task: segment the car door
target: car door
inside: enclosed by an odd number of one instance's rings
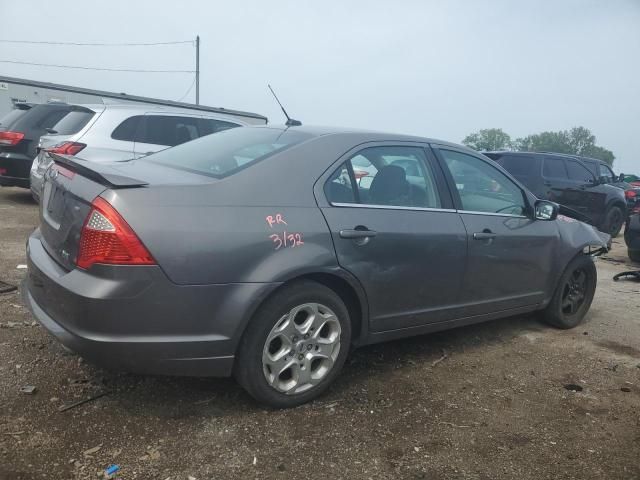
[[[565,159],[570,184],[565,195],[567,202],[567,206],[573,208],[583,214],[596,221],[603,215],[606,207],[606,193],[598,183],[594,174],[590,171],[580,161],[573,159]]]
[[[555,222],[534,221],[529,202],[522,188],[492,162],[463,150],[442,146],[434,146],[454,194],[454,202],[464,223],[468,236],[468,261],[462,289],[461,299],[465,306],[463,316],[472,316],[537,305],[543,301],[550,287],[549,282],[550,274],[555,271],[553,263],[554,253],[559,241],[559,234]]]
[[[377,143],[351,151],[340,160],[339,165],[322,179],[326,204],[319,203],[332,234],[339,264],[358,279],[366,292],[369,306],[369,329],[374,332],[397,330],[450,319],[457,304],[466,262],[467,238],[463,223],[454,209],[442,172],[423,144]],[[354,173],[355,167],[359,173],[358,179]]]

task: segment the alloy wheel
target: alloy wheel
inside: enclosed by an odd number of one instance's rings
[[[306,391],[320,383],[332,369],[340,351],[340,339],[341,329],[339,320],[332,310],[320,303],[306,303],[293,308],[277,322],[268,335],[264,345],[262,359],[264,375],[269,385],[279,392],[291,395]]]
[[[580,308],[585,301],[587,288],[587,273],[582,269],[576,269],[569,277],[564,286],[561,305],[562,311],[565,315],[574,315]]]

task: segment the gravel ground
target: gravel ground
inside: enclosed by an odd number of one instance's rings
[[[541,324],[532,316],[512,318],[365,348],[353,352],[336,384],[318,401],[292,410],[271,412],[254,403],[231,379],[203,379],[142,376],[104,371],[65,351],[35,323],[16,293],[0,294],[0,479],[95,479],[111,463],[120,465],[120,479],[251,479],[305,477],[355,479],[640,479],[640,318],[640,284],[628,281],[613,283],[611,276],[630,267],[621,238],[616,240],[612,254],[597,263],[600,278],[596,297],[585,323],[572,331],[559,331]],[[0,187],[0,280],[18,285],[27,271],[16,267],[25,263],[24,241],[37,222],[37,209],[26,190]],[[59,408],[104,392],[109,394],[61,413]],[[20,390],[29,384],[37,388],[32,395]]]

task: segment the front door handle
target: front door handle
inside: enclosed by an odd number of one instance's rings
[[[485,231],[481,232],[477,232],[473,234],[473,239],[476,240],[485,240],[494,239],[497,235],[494,233],[490,231]]]
[[[376,231],[365,229],[349,229],[345,230],[341,230],[339,233],[341,238],[348,239],[360,239],[374,237],[378,234]]]

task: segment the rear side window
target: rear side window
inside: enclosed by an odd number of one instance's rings
[[[143,161],[148,161],[195,173],[202,174],[218,178],[224,177],[283,151],[312,137],[312,135],[292,129],[260,128],[245,127],[229,129],[213,135],[209,135],[171,149],[167,149],[145,157]]]
[[[567,167],[570,179],[576,181],[587,183],[593,180],[593,174],[583,165],[577,161],[573,160],[567,160]]]
[[[330,203],[356,203],[356,201],[353,184],[349,171],[348,162],[345,162],[333,173],[325,185],[325,194]]]
[[[136,134],[141,122],[143,116],[133,116],[123,121],[112,133],[111,138],[117,140],[135,142]]]
[[[537,171],[537,162],[535,158],[530,156],[525,156],[505,155],[500,157],[495,161],[515,177],[524,176],[534,176],[539,173]]]
[[[543,172],[543,176],[547,178],[568,179],[567,173],[563,159],[550,157],[545,157],[544,161]]]
[[[57,134],[64,135],[69,135],[77,133],[83,128],[84,128],[94,115],[94,112],[89,110],[72,110],[55,124],[51,128],[56,131]]]
[[[238,124],[215,119],[203,118],[199,124],[203,127],[200,136],[203,136],[208,134],[215,133],[232,128],[241,126]]]

